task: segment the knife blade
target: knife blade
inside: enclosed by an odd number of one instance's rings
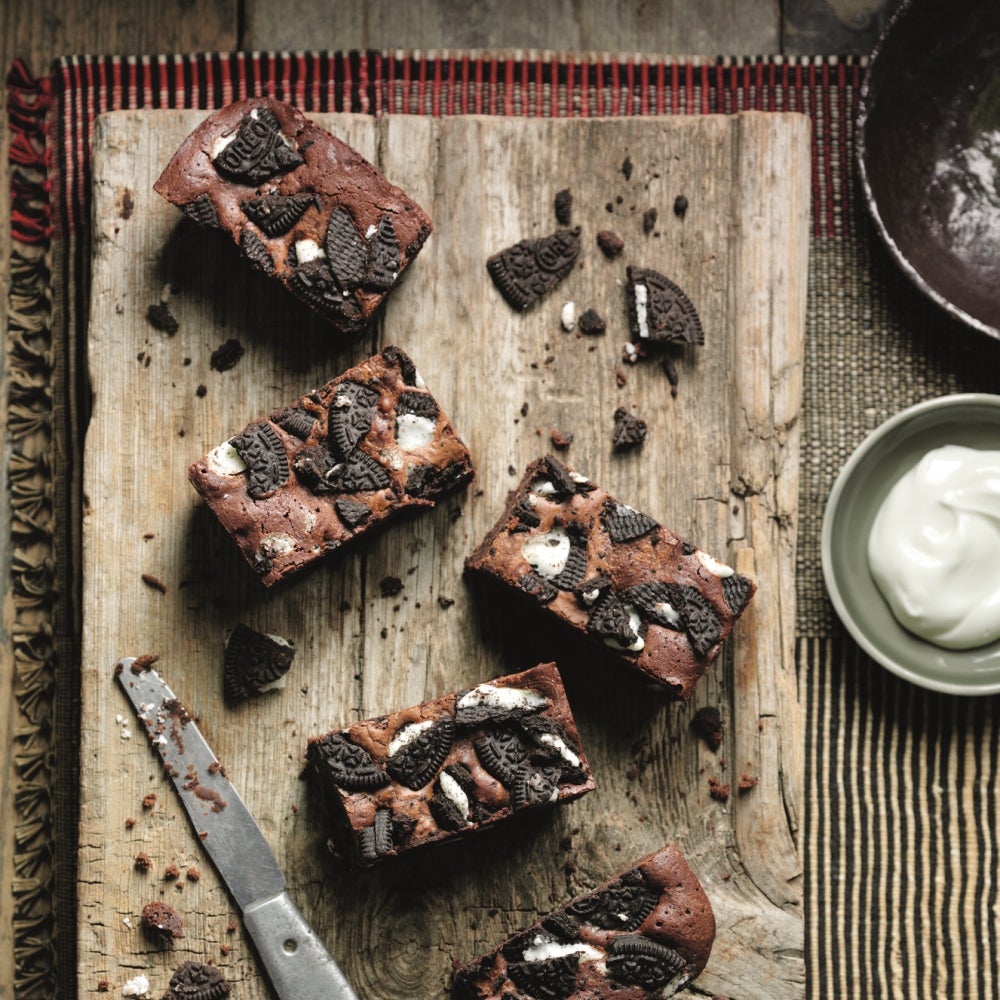
[[[287,893],[285,879],[266,839],[193,719],[157,671],[144,664],[133,669],[138,660],[133,656],[119,660],[114,673],[160,757],[201,843],[243,914],[244,924],[255,945],[273,987],[281,1000],[313,1000],[358,1000],[349,983]]]

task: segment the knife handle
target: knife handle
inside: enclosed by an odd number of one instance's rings
[[[274,989],[282,1000],[302,1000],[307,997],[317,1000],[358,1000],[357,996],[324,946],[285,891],[278,895],[249,906],[243,911],[244,923],[256,947]]]

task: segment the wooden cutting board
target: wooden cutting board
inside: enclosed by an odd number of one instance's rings
[[[151,191],[154,179],[201,113],[120,112],[99,118],[93,155],[94,239],[89,354],[93,404],[85,457],[83,702],[79,900],[81,997],[145,973],[157,998],[182,960],[213,961],[247,1000],[271,996],[233,908],[111,677],[120,655],[159,654],[161,672],[196,717],[272,844],[297,902],[364,999],[445,997],[453,968],[671,840],[679,844],[707,888],[719,924],[716,945],[697,990],[734,997],[797,998],[804,994],[802,886],[798,847],[802,776],[801,717],[792,658],[799,418],[809,203],[809,121],[789,114],[598,120],[316,116],[424,205],[436,229],[372,333],[347,347],[277,285],[249,269],[220,235],[198,229]],[[186,482],[187,464],[237,431],[389,343],[405,348],[471,450],[479,472],[469,491],[405,520],[281,590],[265,593]],[[549,659],[558,660],[600,790],[523,824],[390,868],[352,875],[330,854],[321,815],[300,776],[307,737]],[[760,581],[755,601],[689,704],[677,704],[462,577],[463,560],[494,522],[526,463],[548,450],[552,428],[575,435],[562,459],[620,497]],[[625,265],[660,269],[686,290],[704,321],[706,345],[681,351],[676,399],[657,358],[626,365]],[[554,231],[553,197],[569,187],[584,247],[578,267],[551,296],[526,314],[514,314],[493,288],[484,266],[487,256],[520,239]],[[298,651],[285,688],[233,709],[222,702],[221,666],[224,637],[237,622],[293,640]],[[184,919],[185,937],[168,947],[149,940],[140,929],[142,906],[155,898],[167,900]],[[648,422],[646,443],[631,453],[612,453],[612,413],[623,405]],[[587,337],[562,330],[559,313],[568,299],[607,318],[607,334]],[[715,754],[691,732],[690,718],[704,704],[722,709],[726,740]],[[233,337],[246,351],[232,370],[212,370],[211,351]],[[164,297],[180,326],[173,336],[152,327],[146,311]],[[617,230],[627,247],[608,261],[594,243],[603,228]],[[389,576],[404,581],[401,593],[384,597],[379,583]],[[733,786],[726,802],[710,796],[711,779]],[[659,212],[651,233],[641,223],[650,207]],[[681,193],[689,204],[683,219],[671,209]],[[735,790],[744,773],[758,780],[747,792]],[[146,873],[134,866],[140,851],[152,861]]]

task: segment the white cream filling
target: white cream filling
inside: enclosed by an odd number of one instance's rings
[[[294,243],[296,259],[299,265],[310,263],[315,260],[324,259],[326,256],[324,249],[311,239],[301,239]]]
[[[625,610],[629,617],[629,625],[631,629],[636,636],[636,640],[627,646],[624,645],[613,638],[607,638],[604,640],[606,644],[614,648],[625,649],[631,652],[640,652],[644,647],[644,640],[640,634],[641,620],[637,610],[632,605],[625,605]]]
[[[734,575],[734,570],[730,567],[720,562],[704,551],[698,550],[697,557],[703,566],[711,573],[717,577],[722,578],[730,577]]]
[[[489,683],[477,686],[457,700],[457,709],[469,709],[479,707],[507,710],[517,709],[536,710],[546,708],[549,699],[535,690],[510,687],[498,687]]]
[[[642,283],[636,283],[634,286],[634,294],[637,324],[640,337],[648,339],[650,335],[648,324],[648,287]]]
[[[554,485],[551,481],[544,479],[540,479],[532,483],[530,489],[530,494],[540,498],[549,497],[555,495],[556,489]]]
[[[366,231],[365,237],[370,240],[377,232],[377,225],[371,224]]]
[[[572,955],[577,955],[583,960],[589,960],[596,961],[604,958],[603,952],[583,942],[571,943],[561,943],[547,940],[540,936],[536,936],[532,945],[526,948],[522,956],[524,961],[530,962],[545,961]]]
[[[433,440],[436,426],[436,422],[425,416],[411,413],[406,413],[397,415],[396,424],[396,442],[403,451],[414,451],[427,445]]]
[[[231,134],[218,136],[212,145],[211,159],[214,161],[235,138],[236,132],[229,133]]]
[[[263,537],[260,544],[260,550],[265,556],[272,557],[278,555],[285,555],[294,551],[296,544],[295,540],[292,536],[282,533],[271,533]]]
[[[455,806],[463,817],[467,820],[469,813],[470,805],[468,797],[457,781],[446,771],[442,771],[439,780],[439,785],[442,792]]]
[[[576,325],[576,309],[575,302],[571,301],[567,301],[563,306],[560,314],[561,324],[563,328],[566,332],[572,332]]]
[[[149,981],[145,975],[138,975],[124,983],[122,989],[122,997],[137,996],[135,997],[148,995],[149,989]]]
[[[219,445],[208,453],[206,462],[210,470],[217,475],[224,476],[241,474],[247,470],[247,466],[237,450],[228,441]]]
[[[673,606],[668,602],[657,602],[654,606],[655,612],[664,618],[673,626],[677,628],[682,628],[682,620],[679,614]]]
[[[543,733],[538,737],[538,741],[544,745],[552,748],[566,761],[573,767],[578,767],[580,764],[580,759],[558,735],[551,733]]]
[[[407,724],[400,728],[389,743],[388,756],[392,757],[428,729],[434,724],[432,720],[426,720]]]
[[[536,571],[541,577],[554,578],[565,568],[571,549],[570,538],[565,528],[555,527],[548,532],[526,537],[521,546],[521,555]]]
[[[282,676],[257,688],[258,693],[265,693],[271,691],[283,689],[286,685],[287,675],[283,674]]]

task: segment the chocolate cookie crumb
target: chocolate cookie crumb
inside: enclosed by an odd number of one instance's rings
[[[132,673],[138,675],[152,667],[160,658],[158,654],[142,654],[136,657],[131,665],[130,669]]]
[[[655,207],[651,207],[644,212],[642,220],[642,229],[645,234],[652,232],[656,224],[658,216],[658,212]]]
[[[136,820],[132,817],[127,817],[124,823],[126,829],[132,829],[136,824]]]
[[[678,394],[679,375],[675,363],[671,358],[665,357],[662,362],[662,367],[670,385],[671,389],[671,397],[676,398]]]
[[[399,594],[403,589],[404,585],[401,579],[397,577],[386,576],[380,582],[380,592],[383,597],[390,597]]]
[[[163,879],[168,881],[175,880],[180,877],[180,871],[177,865],[171,864],[164,870]]]
[[[134,859],[134,866],[136,870],[143,871],[149,871],[152,866],[152,862],[149,856],[144,852],[139,852]]]
[[[223,977],[221,972],[212,965],[194,961],[187,961],[178,967],[170,979],[168,990],[161,1000],[173,1000],[173,998],[188,998],[188,1000],[220,1000],[231,993],[231,986]]]
[[[445,610],[454,605],[455,601],[454,599],[443,595],[438,595],[437,601],[440,607]]]
[[[159,901],[146,904],[143,908],[142,914],[145,927],[149,930],[163,937],[170,939],[184,938],[182,918],[169,905]]]
[[[645,439],[647,431],[646,421],[630,413],[623,407],[618,407],[614,414],[614,428],[612,437],[613,450],[620,451],[628,450],[641,444]]]
[[[720,711],[716,708],[709,705],[698,710],[692,718],[690,725],[697,735],[702,738],[711,750],[716,751],[722,743],[723,737],[723,726]]]
[[[619,255],[625,249],[625,243],[622,237],[612,230],[602,230],[597,233],[596,240],[598,246],[607,258],[611,259]]]
[[[244,348],[238,339],[230,338],[213,351],[210,358],[210,365],[215,370],[221,372],[231,369],[237,364],[244,354]]]
[[[574,436],[572,432],[565,432],[558,429],[552,429],[550,436],[552,444],[556,449],[563,450],[567,449],[572,443]]]
[[[152,574],[142,573],[141,578],[142,582],[163,594],[166,594],[167,588],[165,584]]]
[[[155,792],[150,792],[142,799],[142,808],[145,810],[151,810],[154,806],[157,800],[157,796]]]
[[[203,384],[199,384],[196,389],[196,397],[202,398],[206,396],[207,392],[207,387]]]
[[[188,881],[199,881],[201,877],[200,869],[189,865],[185,872],[185,876]]]
[[[154,328],[173,336],[179,330],[179,323],[171,312],[167,303],[162,301],[148,307],[147,312],[147,320]]]
[[[673,212],[678,218],[683,219],[688,208],[688,200],[682,193],[675,198],[673,208]]]
[[[729,798],[731,789],[729,783],[721,783],[718,778],[713,777],[709,779],[709,786],[711,798],[717,801],[724,802]]]
[[[745,792],[755,787],[758,783],[758,778],[745,772],[741,776],[738,783],[738,788],[740,792]]]
[[[571,221],[573,197],[569,189],[563,189],[556,193],[554,201],[555,216],[558,223],[563,226],[569,226]]]
[[[626,180],[630,180],[633,172],[633,164],[629,156],[626,156],[621,166],[621,171]]]
[[[593,309],[587,309],[580,317],[578,323],[578,327],[582,333],[589,335],[597,335],[605,333],[606,329],[606,321]]]

